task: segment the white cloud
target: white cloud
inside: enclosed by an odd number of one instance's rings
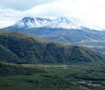
[[[0,13],[3,13],[1,14],[0,15],[0,28],[2,25],[1,23],[5,24],[4,23],[4,22],[9,23],[10,20],[11,24],[17,20],[25,16],[44,16],[42,17],[46,16],[55,17],[62,16],[77,17],[81,19],[86,20],[88,24],[93,24],[98,25],[105,28],[104,22],[105,20],[105,0],[54,0],[54,2],[49,3],[42,5],[36,6],[28,10],[24,11],[17,11],[5,9],[0,9]],[[6,19],[1,19],[2,17]]]
[[[93,24],[96,25],[100,25],[98,26],[103,27],[105,28],[104,22],[105,20],[105,0],[58,0],[58,1],[51,3],[43,5],[37,6],[38,7],[33,7],[33,8],[27,11],[25,11],[29,14],[27,15],[38,16],[63,16],[76,17],[80,18],[86,21],[88,24],[93,25]]]
[[[3,28],[14,24],[15,22],[23,17],[24,17],[24,12],[12,10],[10,9],[0,9],[0,28]]]
[[[72,17],[73,12],[72,11],[74,10],[71,10],[75,7],[73,7],[73,3],[69,2],[65,2],[59,1],[61,2],[55,2],[42,5],[40,5],[36,7],[34,7],[24,12],[31,16],[70,16],[71,15]]]

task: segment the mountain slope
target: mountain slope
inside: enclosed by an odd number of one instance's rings
[[[9,31],[4,31],[0,30],[0,45],[4,46],[2,47],[7,49],[9,50],[7,50],[9,54],[13,54],[9,56],[11,57],[10,59],[6,56],[9,55],[4,53],[6,52],[0,53],[0,57],[2,55],[5,55],[5,59],[7,62],[22,63],[63,63],[80,62],[88,62],[101,61],[105,60],[103,55],[88,48],[80,46],[76,46],[63,44],[53,42],[49,41],[48,41],[34,37],[33,36],[21,33]],[[13,61],[10,61],[13,56],[18,57],[18,59]],[[4,62],[4,57],[2,58],[0,58],[2,62],[3,60]]]
[[[24,18],[16,23],[16,24],[9,27],[5,28],[5,30],[10,30],[20,32],[22,32],[39,37],[39,38],[43,38],[43,39],[56,41],[64,43],[67,43],[75,45],[84,45],[94,49],[98,51],[104,52],[105,50],[105,31],[99,31],[99,29],[95,29],[95,30],[91,28],[90,28],[77,19],[73,18],[60,17],[56,19],[44,18],[36,18],[30,17],[26,17]]]
[[[2,61],[7,62],[5,61],[10,62],[14,62],[18,59],[17,54],[16,56],[13,52],[6,48],[1,45],[0,46],[0,61]]]

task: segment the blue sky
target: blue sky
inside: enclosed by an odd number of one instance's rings
[[[61,16],[72,17],[76,17],[81,19],[85,21],[86,21],[86,23],[93,26],[94,25],[96,25],[100,27],[105,28],[105,0],[0,0],[0,28],[2,28],[13,24],[17,21],[26,16],[41,17],[57,17]]]
[[[26,10],[36,6],[48,3],[50,3],[58,0],[0,0],[0,8],[8,8],[18,10]]]

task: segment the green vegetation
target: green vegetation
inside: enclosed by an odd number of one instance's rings
[[[39,69],[29,68],[24,67],[20,65],[13,64],[5,63],[7,64],[3,63],[0,63],[0,76],[5,76],[18,75],[33,75],[31,74],[36,73],[41,72],[39,73],[44,72],[46,71],[44,71]]]
[[[0,90],[105,90],[105,65],[101,63],[87,64],[77,64],[65,65],[61,64],[55,65],[49,65],[31,64],[18,65],[10,64],[4,64],[0,63]]]
[[[105,56],[102,54],[98,52],[92,50],[86,47],[70,45],[62,44],[54,42],[52,42],[44,40],[25,34],[16,32],[8,31],[2,31],[1,29],[0,34],[0,63],[1,61],[0,65],[0,90],[105,90],[105,66],[104,64],[105,60]],[[15,63],[17,64],[12,64]]]
[[[7,62],[17,62],[15,61],[19,58],[16,56],[17,55],[13,53],[13,52],[6,48],[1,45],[0,46],[0,59],[2,59],[2,61]]]
[[[9,62],[21,64],[24,63],[28,64],[37,63],[66,63],[64,64],[71,63],[79,63],[88,62],[103,61],[105,60],[105,56],[100,53],[99,53],[88,48],[87,47],[77,46],[62,44],[54,42],[52,42],[37,38],[23,33],[8,31],[4,31],[0,30],[0,61],[5,62]]]

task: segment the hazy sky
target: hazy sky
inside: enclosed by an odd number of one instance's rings
[[[15,23],[15,22],[23,17],[27,16],[31,16],[38,17],[36,16],[41,16],[45,17],[43,16],[55,17],[64,16],[73,17],[77,17],[81,19],[86,21],[88,24],[97,25],[105,28],[104,22],[105,24],[105,0],[0,0],[0,27],[3,27],[11,25]]]

